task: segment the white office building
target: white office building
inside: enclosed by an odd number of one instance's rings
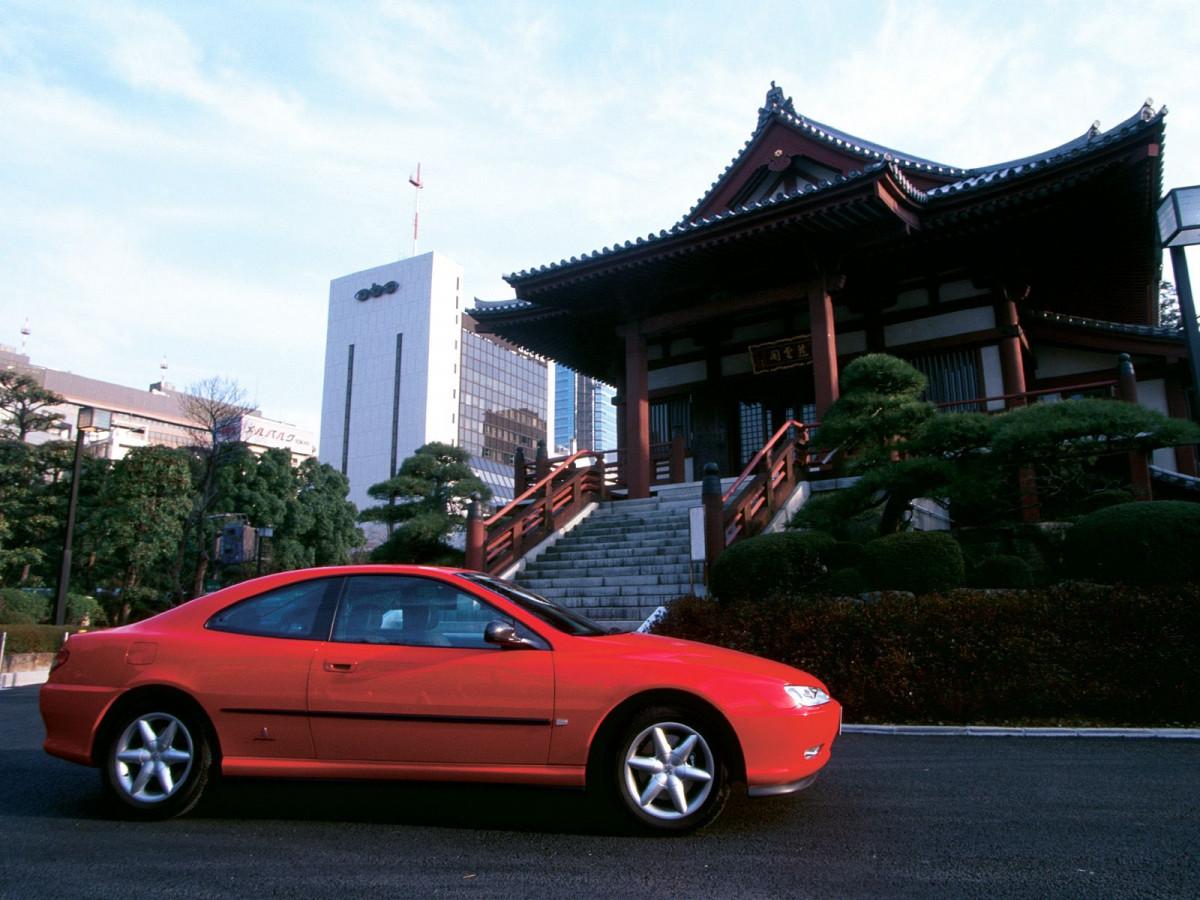
[[[370,486],[389,479],[406,457],[422,445],[434,441],[457,444],[458,426],[462,267],[437,252],[379,266],[332,280],[330,290],[320,438],[320,459],[347,475],[350,483],[349,499],[361,509],[375,504],[366,493]]]

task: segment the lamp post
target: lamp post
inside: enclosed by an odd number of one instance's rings
[[[111,411],[97,409],[90,407],[81,407],[78,412],[76,427],[76,439],[73,464],[73,472],[69,498],[66,530],[61,564],[56,595],[54,624],[65,625],[71,560],[73,532],[77,506],[83,444],[85,433],[111,429]]]
[[[1185,252],[1185,246],[1200,244],[1200,185],[1170,190],[1159,205],[1157,213],[1159,235],[1162,247],[1170,250],[1173,271],[1187,343],[1192,379],[1192,415],[1200,420],[1200,326],[1191,288]]]

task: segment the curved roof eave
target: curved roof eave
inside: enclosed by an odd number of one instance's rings
[[[598,260],[607,260],[611,263],[634,255],[644,249],[652,249],[654,244],[703,234],[707,231],[714,230],[734,220],[765,211],[785,210],[790,205],[802,206],[812,202],[819,195],[829,195],[837,190],[867,185],[872,182],[885,183],[887,191],[917,206],[926,203],[926,194],[914,185],[893,161],[882,161],[866,166],[863,171],[853,171],[834,180],[748,204],[694,222],[684,221],[664,230],[587,253],[582,256],[504,275],[502,279],[515,288],[520,284],[547,275],[562,273]]]

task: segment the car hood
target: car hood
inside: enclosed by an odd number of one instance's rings
[[[602,648],[615,654],[661,662],[674,662],[705,666],[766,678],[776,678],[786,683],[801,683],[826,688],[822,682],[807,672],[788,665],[739,651],[698,642],[658,635],[633,632],[579,639],[595,645],[593,649],[598,651]]]

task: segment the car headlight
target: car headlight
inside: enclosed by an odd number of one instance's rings
[[[830,702],[830,696],[824,691],[816,687],[800,685],[785,685],[784,688],[789,697],[794,700],[797,706],[804,707],[816,707]]]

